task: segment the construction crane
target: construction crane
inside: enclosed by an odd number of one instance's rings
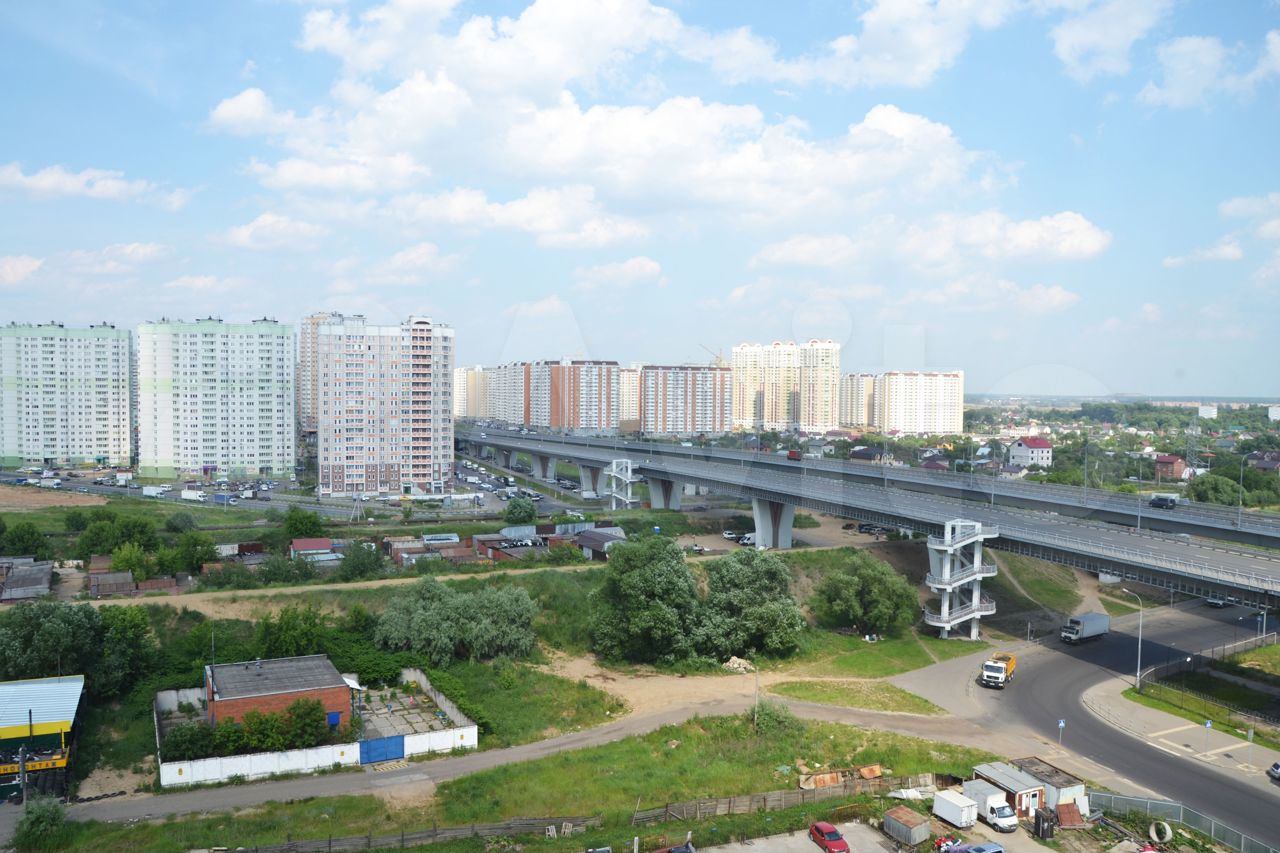
[[[719,368],[729,367],[728,362],[723,358],[723,349],[716,351],[705,345],[698,345],[712,356],[712,366]]]

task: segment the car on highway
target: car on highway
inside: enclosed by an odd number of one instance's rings
[[[850,849],[848,844],[844,839],[841,833],[831,824],[820,820],[810,825],[808,833],[810,838],[819,848],[827,853],[847,853]]]
[[[1273,780],[1280,781],[1280,762],[1275,762],[1265,771],[1267,776]]]

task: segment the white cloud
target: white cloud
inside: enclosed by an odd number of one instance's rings
[[[0,286],[8,286],[18,284],[25,280],[42,267],[44,263],[43,259],[27,255],[13,255],[9,256],[0,256]]]
[[[771,265],[783,265],[833,267],[844,266],[857,257],[860,245],[846,235],[833,234],[829,235],[798,235],[781,242],[765,246],[751,259],[750,266]]]
[[[408,195],[393,200],[389,209],[396,215],[408,221],[442,222],[459,226],[491,228],[511,228],[535,235],[541,245],[571,248],[598,247],[645,236],[648,232],[647,227],[636,221],[608,215],[601,210],[592,187],[579,185],[558,188],[534,187],[525,197],[508,202],[490,202],[484,192],[472,189],[460,189],[433,195]]]
[[[291,113],[278,113],[266,93],[261,88],[251,87],[232,97],[223,100],[210,112],[209,121],[213,127],[240,135],[248,135],[265,133],[272,134],[283,132],[295,126],[297,118]]]
[[[1218,38],[1197,36],[1181,37],[1162,43],[1157,51],[1162,73],[1162,83],[1149,82],[1139,93],[1138,99],[1150,105],[1177,108],[1205,106],[1211,97],[1219,94],[1250,95],[1257,85],[1280,74],[1280,30],[1267,33],[1262,54],[1252,69],[1245,73],[1228,72],[1229,51]]]
[[[1223,217],[1240,218],[1247,218],[1264,216],[1274,212],[1280,212],[1280,192],[1273,192],[1264,196],[1248,197],[1236,197],[1223,202],[1219,206],[1219,212]]]
[[[568,316],[572,316],[572,312],[568,305],[557,295],[553,294],[540,300],[530,302],[514,303],[504,308],[502,313],[506,316],[516,317],[520,319],[544,319]]]
[[[223,278],[212,275],[184,275],[164,283],[163,287],[170,290],[181,291],[192,293],[207,293],[224,292],[240,286],[242,282],[237,279]]]
[[[142,264],[160,258],[169,252],[168,247],[155,243],[134,242],[110,245],[100,250],[93,251],[79,250],[70,252],[67,258],[67,265],[77,272],[95,274],[120,274],[129,272]]]
[[[665,287],[669,281],[662,273],[661,265],[656,261],[646,256],[636,256],[623,261],[583,268],[575,271],[576,282],[575,287],[579,290],[587,292],[602,288],[611,291],[623,289],[639,284],[650,284],[660,287]]]
[[[991,259],[1036,256],[1064,259],[1094,258],[1110,245],[1111,235],[1076,212],[1066,211],[1032,220],[1012,220],[997,210],[968,216],[939,215],[923,226],[914,226],[908,229],[902,241],[903,254],[923,262],[944,263],[959,251],[966,251]]]
[[[1263,222],[1258,228],[1258,235],[1266,239],[1280,240],[1280,217]]]
[[[1148,302],[1143,304],[1139,310],[1139,316],[1142,321],[1149,323],[1160,323],[1163,319],[1163,309],[1157,304]]]
[[[249,168],[267,187],[280,190],[313,190],[367,192],[383,189],[404,189],[415,180],[428,174],[428,170],[406,153],[386,156],[353,155],[343,158],[285,158],[273,164],[253,162]]]
[[[1238,241],[1234,237],[1226,236],[1212,246],[1195,250],[1187,255],[1166,257],[1162,263],[1165,268],[1177,268],[1189,263],[1203,261],[1234,261],[1243,259],[1243,251]]]
[[[233,227],[226,232],[225,239],[229,244],[243,248],[258,250],[305,248],[314,244],[321,237],[328,233],[328,229],[322,226],[292,219],[285,215],[265,212],[246,225]]]
[[[941,287],[910,290],[903,299],[903,304],[941,309],[951,314],[1006,312],[1035,316],[1051,314],[1067,308],[1079,301],[1079,295],[1060,286],[1037,284],[1025,287],[1009,280],[993,279],[980,275],[972,275],[949,282]]]
[[[1055,56],[1065,65],[1068,74],[1080,82],[1087,82],[1101,75],[1124,75],[1130,70],[1129,52],[1134,43],[1146,36],[1166,16],[1172,5],[1171,0],[1103,0],[1089,4],[1072,4],[1079,10],[1051,30]]]
[[[0,189],[20,190],[37,197],[82,197],[111,200],[153,199],[170,207],[174,202],[174,193],[157,196],[157,186],[147,180],[126,180],[123,172],[91,168],[72,173],[60,165],[53,165],[27,175],[17,161],[0,166]]]

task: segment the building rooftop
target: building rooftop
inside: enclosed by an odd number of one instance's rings
[[[347,686],[341,675],[325,655],[307,656],[223,664],[206,667],[206,678],[212,681],[215,699],[222,700]]]
[[[1012,760],[1010,764],[1025,772],[1034,778],[1056,789],[1061,789],[1083,785],[1083,781],[1037,757],[1027,757]]]
[[[332,548],[333,544],[332,540],[327,538],[298,538],[291,541],[291,548],[295,551],[328,551]]]
[[[975,766],[974,773],[988,780],[1007,791],[1015,793],[1043,788],[1045,784],[1024,771],[1005,762],[992,762]]]
[[[52,576],[52,563],[45,563],[17,566],[9,570],[1,584],[0,601],[15,601],[41,597],[49,593]]]
[[[1024,437],[1019,440],[1024,447],[1032,449],[1052,449],[1052,445],[1047,439],[1039,437]]]
[[[611,543],[619,541],[625,541],[626,537],[602,530],[585,530],[574,536],[574,541],[577,545],[590,548],[597,551],[602,550]]]
[[[74,721],[84,685],[84,675],[68,675],[68,676],[12,681],[0,683],[0,739],[26,736],[29,725],[36,727],[38,735],[70,731]]]

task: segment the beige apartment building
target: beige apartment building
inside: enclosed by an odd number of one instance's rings
[[[803,343],[773,341],[769,344],[741,344],[733,347],[731,361],[732,383],[732,424],[734,429],[821,432],[837,428],[839,418],[840,344],[813,339]]]
[[[732,377],[730,368],[698,365],[672,366],[645,365],[640,374],[640,429],[647,434],[685,436],[703,434],[720,434],[730,431],[732,422]]]

